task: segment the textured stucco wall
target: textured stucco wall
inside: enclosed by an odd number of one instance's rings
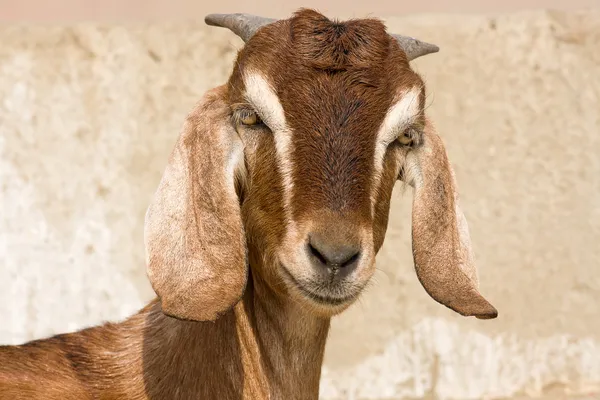
[[[413,63],[429,83],[429,110],[445,141],[454,167],[479,266],[482,291],[501,312],[498,320],[480,321],[462,318],[434,302],[424,292],[413,272],[410,248],[410,193],[396,192],[387,240],[380,254],[376,283],[356,306],[334,320],[323,376],[323,399],[395,399],[404,398],[474,399],[531,396],[585,395],[600,399],[600,13],[531,12],[499,17],[430,15],[387,19],[389,29],[439,44],[443,51]],[[225,81],[240,40],[226,30],[209,28],[200,23],[136,25],[6,26],[0,28],[0,343],[15,343],[130,315],[153,296],[143,265],[143,214],[156,187],[185,115],[205,90]]]

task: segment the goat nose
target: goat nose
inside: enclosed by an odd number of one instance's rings
[[[358,243],[354,241],[344,241],[331,239],[318,234],[312,234],[309,236],[308,247],[309,253],[315,265],[330,269],[344,269],[347,274],[358,264],[358,259],[360,255],[360,247]]]

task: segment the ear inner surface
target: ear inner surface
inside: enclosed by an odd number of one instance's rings
[[[177,318],[201,321],[216,319],[239,301],[245,288],[247,279],[246,246],[239,201],[235,188],[235,176],[239,164],[243,164],[243,148],[240,138],[230,122],[228,105],[225,101],[226,87],[221,86],[208,92],[187,117],[162,179],[146,214],[145,233],[147,272],[153,288],[161,300],[163,313]]]
[[[480,319],[489,319],[497,317],[497,310],[479,293],[477,273],[472,252],[467,224],[459,205],[454,173],[450,164],[442,141],[428,121],[425,129],[423,146],[408,152],[404,167],[404,179],[414,187],[414,193],[412,213],[412,235],[414,263],[418,278],[429,295],[435,300],[464,316],[474,316]]]

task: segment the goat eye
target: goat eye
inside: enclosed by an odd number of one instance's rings
[[[256,125],[261,123],[262,122],[256,113],[252,112],[247,112],[240,116],[239,120],[241,124],[248,126]]]
[[[410,134],[409,130],[405,130],[397,139],[397,141],[401,144],[406,146],[410,146],[411,145],[413,140],[411,135]]]
[[[421,137],[421,132],[417,129],[413,127],[405,129],[402,133],[396,140],[400,145],[410,147],[414,147],[419,145]]]
[[[398,143],[399,143],[404,146],[409,146],[413,144],[413,134],[412,129],[407,129],[399,136],[398,137]]]

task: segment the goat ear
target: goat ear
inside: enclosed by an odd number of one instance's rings
[[[445,148],[441,139],[437,134],[429,121],[426,122],[423,145],[408,152],[403,170],[403,179],[414,187],[414,194],[412,212],[412,242],[414,262],[417,275],[424,288],[433,299],[464,316],[474,316],[480,319],[489,319],[497,317],[497,310],[479,293],[477,272],[471,247],[469,232],[466,220],[460,208],[454,172],[448,160]]]
[[[246,260],[246,245],[239,200],[235,187],[235,181],[243,165],[243,145],[229,117],[229,109],[225,100],[227,87],[221,86],[208,92],[187,117],[162,179],[146,214],[144,234],[145,238],[147,271],[152,287],[161,300],[163,313],[177,318],[198,321],[214,320],[238,302],[245,289],[248,271]]]

